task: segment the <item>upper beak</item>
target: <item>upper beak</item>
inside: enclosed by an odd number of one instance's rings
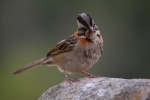
[[[94,30],[92,26],[91,27],[90,25],[89,30],[94,33]]]

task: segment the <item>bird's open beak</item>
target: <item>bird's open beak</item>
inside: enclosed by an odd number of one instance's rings
[[[89,30],[94,33],[94,30],[92,26],[91,27],[90,25]]]

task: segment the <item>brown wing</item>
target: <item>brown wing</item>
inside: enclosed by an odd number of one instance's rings
[[[73,35],[68,38],[64,40],[63,40],[60,42],[53,48],[47,53],[47,56],[54,55],[56,55],[64,52],[73,50],[73,49],[75,46],[79,38],[74,35]]]

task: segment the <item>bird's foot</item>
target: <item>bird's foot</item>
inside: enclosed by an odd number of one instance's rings
[[[71,82],[79,82],[79,79],[77,78],[67,78],[62,82],[66,82],[66,81],[70,83]]]
[[[99,78],[103,76],[95,76],[91,74],[84,71],[81,72],[81,73],[86,75],[87,77],[92,78]]]
[[[87,76],[90,78],[99,78],[103,76],[95,76],[91,74]]]

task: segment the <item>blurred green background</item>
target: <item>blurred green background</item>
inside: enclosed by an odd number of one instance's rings
[[[19,75],[12,75],[12,72],[17,69],[24,65],[40,58],[44,57],[49,49],[56,45],[61,40],[66,38],[75,32],[77,28],[76,17],[79,13],[85,12],[90,14],[101,31],[104,41],[104,49],[102,57],[99,60],[92,68],[87,71],[93,74],[101,76],[109,77],[122,78],[150,78],[150,0],[98,0],[76,0],[72,1],[66,0],[1,0],[0,3],[0,60],[0,100],[36,100],[49,88],[53,86],[62,82],[65,78],[64,74],[59,72],[56,67],[51,67],[53,68],[43,66],[25,72]],[[70,77],[85,77],[79,73],[74,75],[70,75]]]

